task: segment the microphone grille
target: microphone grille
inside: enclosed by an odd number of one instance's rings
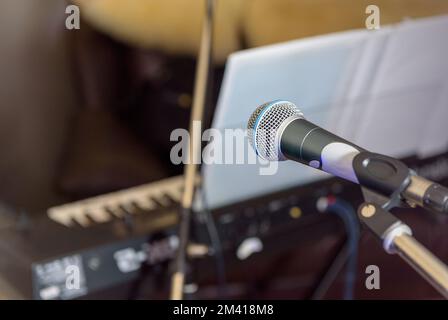
[[[257,154],[267,160],[281,160],[280,155],[276,141],[276,136],[281,126],[285,120],[293,116],[295,116],[303,118],[303,115],[296,105],[287,101],[278,100],[276,101],[266,103],[260,106],[254,111],[249,119],[247,127],[249,141],[255,150]]]

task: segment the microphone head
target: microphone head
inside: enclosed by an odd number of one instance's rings
[[[285,159],[280,150],[280,143],[279,139],[284,126],[288,123],[290,119],[304,118],[302,113],[295,104],[288,101],[281,100],[271,101],[260,106],[254,111],[249,119],[247,127],[249,141],[256,153],[256,154],[269,161],[276,161],[285,160]]]

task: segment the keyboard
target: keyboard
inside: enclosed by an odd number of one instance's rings
[[[118,218],[122,218],[128,215],[136,215],[162,209],[168,209],[179,205],[183,190],[183,176],[176,176],[155,182],[87,199],[54,207],[48,209],[47,213],[49,218],[54,221],[67,227],[80,226],[86,228],[91,227],[97,224],[106,223]]]

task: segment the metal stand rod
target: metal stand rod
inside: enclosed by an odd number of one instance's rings
[[[438,291],[448,300],[448,267],[414,238],[412,236],[412,229],[389,212],[378,205],[373,203],[363,203],[358,210],[358,216],[360,220],[377,238],[381,240],[385,251],[391,254],[397,254],[402,258]]]
[[[448,270],[447,266],[429,251],[414,238],[406,234],[401,234],[403,235],[396,236],[393,241],[393,245],[398,254],[412,267],[448,300]]]
[[[193,100],[193,105],[189,131],[190,136],[188,154],[188,161],[185,165],[184,174],[184,191],[181,203],[180,219],[179,226],[179,245],[175,265],[175,270],[172,277],[171,288],[171,300],[182,300],[184,290],[186,266],[186,250],[188,245],[192,208],[196,184],[196,180],[201,154],[201,130],[197,128],[197,123],[202,123],[203,119],[206,99],[212,49],[213,33],[213,24],[215,5],[215,0],[206,0],[206,14],[204,19],[199,53],[196,71],[196,76]]]

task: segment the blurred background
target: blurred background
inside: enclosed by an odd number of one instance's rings
[[[44,209],[53,204],[140,184],[182,172],[181,168],[173,167],[169,160],[170,141],[168,136],[174,128],[187,128],[204,1],[110,0],[75,0],[81,11],[82,24],[80,30],[67,30],[65,26],[67,1],[59,0],[0,0],[1,77],[0,82],[1,127],[0,146],[3,151],[0,158],[1,198],[5,203],[34,211]],[[368,1],[356,0],[227,0],[218,2],[215,45],[216,89],[217,93],[226,58],[233,51],[310,36],[364,27]],[[448,13],[448,2],[443,0],[388,0],[375,2],[381,9],[381,24],[388,24],[408,18]]]
[[[0,200],[4,212],[26,212],[30,215],[44,215],[48,207],[151,182],[181,174],[183,167],[173,165],[170,160],[170,132],[175,129],[188,127],[204,4],[203,0],[0,0],[0,151]],[[218,0],[214,48],[214,100],[218,96],[227,57],[235,51],[311,36],[353,29],[365,28],[365,8],[373,1],[353,0]],[[448,0],[375,0],[374,4],[381,8],[381,25],[399,22],[405,19],[448,14]],[[77,4],[81,11],[81,30],[68,30],[65,26],[67,5]]]

